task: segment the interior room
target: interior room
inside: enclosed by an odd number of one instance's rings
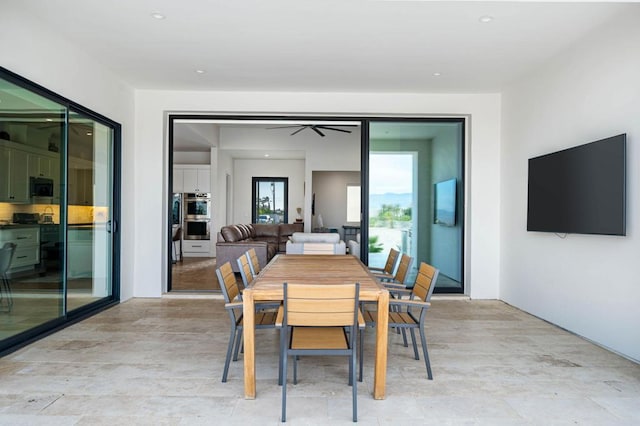
[[[230,359],[228,383],[220,381],[231,348],[229,307],[214,287],[179,292],[172,284],[172,265],[217,257],[217,232],[226,224],[294,224],[300,215],[304,231],[335,230],[344,241],[353,221],[335,218],[331,191],[321,189],[334,178],[347,194],[359,183],[361,191],[360,267],[373,266],[377,256],[399,246],[418,261],[438,265],[437,287],[424,320],[433,380],[428,379],[423,352],[404,345],[402,332],[384,326],[387,286],[369,300],[379,306],[376,328],[365,328],[363,381],[357,383],[360,422],[371,425],[403,422],[449,424],[636,424],[640,418],[640,288],[637,277],[639,208],[640,60],[640,4],[633,2],[536,2],[380,1],[376,2],[222,1],[137,1],[115,6],[110,2],[4,0],[0,12],[0,119],[13,122],[0,133],[0,236],[2,244],[29,241],[30,262],[7,275],[13,286],[13,309],[30,306],[29,320],[0,311],[0,328],[14,337],[0,339],[0,424],[109,423],[199,424],[218,420],[281,423],[280,330],[254,329],[261,298],[251,286],[240,306],[247,317],[237,360]],[[611,138],[619,144],[616,187],[618,214],[599,223],[612,223],[613,232],[569,227],[593,215],[574,215],[561,229],[532,223],[531,160]],[[289,423],[351,422],[352,397],[346,362],[300,357],[298,385],[288,377]],[[25,173],[22,200],[8,199],[18,154],[58,165],[60,202],[36,203]],[[376,132],[376,126],[405,121],[447,123],[418,145]],[[174,194],[192,194],[195,208],[210,205],[210,218],[182,231],[175,243]],[[316,121],[349,122],[358,126],[352,133],[268,128]],[[56,114],[61,134],[25,131],[16,120],[37,112],[39,127],[47,124],[43,111]],[[74,150],[74,128],[91,142],[89,151]],[[425,150],[451,159],[425,165],[420,161]],[[404,194],[395,202],[375,203],[379,194]],[[219,265],[211,266],[199,278],[207,287]],[[286,209],[277,186],[285,179],[289,189]],[[28,271],[30,281],[18,292],[19,273]],[[382,174],[392,162],[408,173]],[[455,144],[443,145],[437,137],[454,134]],[[591,169],[613,169],[596,157]],[[11,95],[25,101],[16,112]],[[265,189],[252,178],[270,178]],[[35,269],[48,259],[42,278]],[[208,234],[210,239],[184,239]]]

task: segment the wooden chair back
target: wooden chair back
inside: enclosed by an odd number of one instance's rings
[[[392,248],[390,251],[385,264],[383,271],[388,274],[392,275],[394,271],[395,265],[399,256],[400,252]]]
[[[250,248],[246,253],[246,255],[249,261],[249,263],[251,267],[253,276],[257,276],[260,272],[261,270],[257,254],[254,248]]]
[[[234,301],[241,299],[240,294],[235,275],[229,262],[226,262],[216,270],[216,274],[226,303],[230,303]]]
[[[249,286],[253,282],[254,278],[249,261],[246,255],[241,255],[237,260],[238,267],[242,278],[243,283],[245,288]]]
[[[394,280],[399,283],[404,284],[411,266],[413,259],[412,257],[408,255],[403,253],[401,256],[400,262],[395,275],[394,276]]]
[[[413,296],[418,298],[423,301],[428,302],[432,295],[439,272],[436,268],[424,262],[421,262],[412,292]]]
[[[358,310],[359,284],[323,285],[297,284],[284,284],[284,321],[287,326],[308,326],[327,327],[352,326],[358,322]]]

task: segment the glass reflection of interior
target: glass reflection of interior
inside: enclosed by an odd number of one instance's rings
[[[68,312],[109,296],[112,292],[110,223],[112,199],[112,150],[114,135],[111,128],[77,113],[67,114],[68,108],[0,78],[0,249],[7,246],[10,250],[1,250],[0,265],[7,265],[0,273],[0,342],[5,342],[49,321],[61,319]],[[63,159],[68,155],[68,177],[65,172]]]
[[[8,338],[59,317],[64,313],[62,266],[64,241],[63,222],[61,207],[62,187],[63,182],[61,157],[64,144],[64,127],[66,110],[63,106],[15,85],[0,78],[0,247],[14,247],[7,269],[0,272],[0,277],[6,278],[6,285],[2,286],[0,314],[0,340]]]

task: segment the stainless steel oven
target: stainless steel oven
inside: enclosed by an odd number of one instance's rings
[[[211,193],[184,193],[184,220],[198,220],[211,219]]]
[[[210,220],[206,219],[184,219],[184,229],[183,234],[185,240],[210,240]]]

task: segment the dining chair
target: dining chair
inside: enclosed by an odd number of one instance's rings
[[[357,330],[365,324],[359,309],[359,283],[334,285],[288,284],[283,283],[284,301],[276,320],[276,326],[281,327],[280,353],[281,354],[282,410],[281,421],[286,422],[287,361],[289,356],[293,356],[293,383],[297,385],[297,364],[299,356],[312,355],[347,356],[349,360],[349,383],[352,387],[352,421],[357,422],[357,385],[355,372],[356,366]]]
[[[257,254],[254,248],[250,248],[245,254],[248,259],[252,274],[254,277],[258,275],[260,273],[261,269],[258,258]]]
[[[383,268],[375,267],[368,267],[369,271],[377,277],[380,278],[388,278],[392,280],[397,261],[399,258],[400,252],[392,248],[389,252],[386,262]]]
[[[413,258],[403,252],[400,257],[399,263],[394,275],[390,277],[377,276],[384,285],[388,287],[397,287],[406,288],[406,281],[408,277],[411,266],[413,262]]]
[[[231,326],[229,340],[223,373],[222,382],[227,382],[228,371],[232,352],[235,345],[233,360],[237,362],[240,345],[242,340],[243,324],[243,303],[235,275],[229,262],[226,262],[215,271],[220,285],[225,302],[225,308],[229,314]],[[275,328],[276,311],[269,311],[260,309],[256,309],[255,318],[255,329]]]
[[[13,300],[10,281],[7,273],[9,269],[17,246],[16,243],[6,242],[0,250],[0,279],[3,283],[0,287],[0,312],[11,312],[13,305]]]
[[[419,330],[427,374],[430,381],[433,377],[427,347],[425,331],[425,317],[439,272],[438,269],[422,261],[420,265],[414,286],[410,289],[397,288],[389,289],[389,293],[395,293],[395,298],[390,299],[388,323],[390,328],[409,329],[411,335],[415,359],[420,360],[416,342],[415,329]],[[363,315],[367,326],[375,326],[377,312],[373,310],[364,310]],[[361,350],[360,355],[360,365],[363,357]],[[404,295],[408,295],[408,299],[400,298]],[[361,332],[360,338],[362,346],[363,337]],[[404,346],[408,346],[405,337]]]
[[[245,254],[242,255],[236,260],[241,277],[243,282],[244,288],[246,288],[251,284],[254,279],[254,275],[248,258],[245,251]]]

